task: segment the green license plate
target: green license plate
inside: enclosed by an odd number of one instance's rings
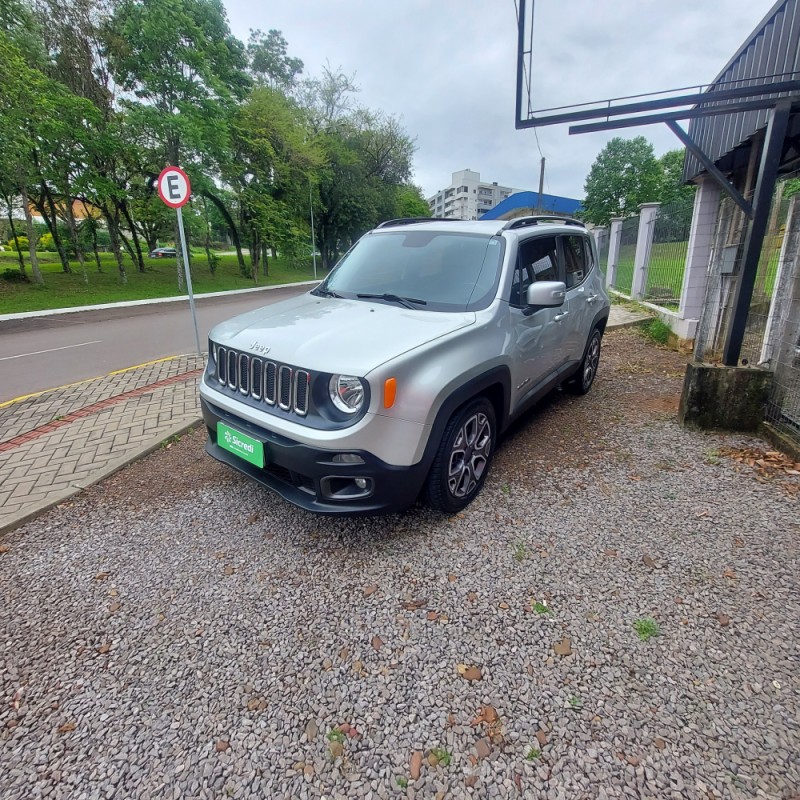
[[[264,447],[263,443],[243,433],[228,426],[221,422],[217,423],[217,442],[220,447],[236,455],[246,461],[260,468],[264,467]]]

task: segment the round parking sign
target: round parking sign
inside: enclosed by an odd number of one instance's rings
[[[180,208],[188,202],[191,192],[191,185],[188,177],[184,171],[174,166],[166,166],[159,175],[157,183],[158,193],[162,201],[171,208]]]

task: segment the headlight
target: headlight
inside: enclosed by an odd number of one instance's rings
[[[347,414],[355,414],[362,408],[365,395],[362,381],[357,377],[345,375],[333,375],[329,382],[329,394],[332,402],[337,409]]]

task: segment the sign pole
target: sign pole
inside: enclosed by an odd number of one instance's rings
[[[198,355],[202,355],[192,286],[190,269],[185,235],[182,216],[182,208],[178,207],[176,211],[185,271],[185,275],[194,330]]]
[[[194,301],[187,245],[182,216],[182,206],[189,201],[191,194],[191,184],[188,176],[180,167],[169,165],[162,170],[157,180],[157,190],[160,198],[167,206],[176,210],[180,241],[184,264],[186,283],[194,329],[198,357],[202,355],[195,305]]]

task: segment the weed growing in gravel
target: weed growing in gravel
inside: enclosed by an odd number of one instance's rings
[[[705,463],[709,465],[717,466],[720,462],[720,452],[716,449],[711,449],[706,452],[705,457]]]
[[[502,484],[501,489],[502,493],[507,495],[510,494],[510,488],[508,484]]]
[[[404,777],[401,776],[396,778],[396,782],[398,786],[402,789],[406,789],[408,786],[408,779]]]
[[[583,704],[582,700],[578,697],[574,695],[569,697],[568,702],[569,706],[573,709],[578,710],[582,708]]]
[[[535,747],[531,747],[528,751],[526,755],[526,760],[532,761],[537,759],[542,755],[539,749]]]
[[[329,742],[334,742],[343,743],[345,739],[344,732],[337,728],[333,728],[327,733],[326,737]]]
[[[429,752],[437,759],[438,763],[444,767],[448,767],[451,762],[451,755],[446,749],[442,748],[434,748]]]
[[[671,328],[659,318],[654,318],[640,326],[638,328],[646,338],[657,344],[666,345],[669,339],[671,332]]]
[[[633,626],[641,640],[646,641],[660,634],[660,628],[654,619],[648,617],[636,620],[633,624]]]
[[[516,561],[521,562],[524,560],[527,554],[525,542],[520,539],[515,543],[514,550],[513,554]]]
[[[550,612],[550,608],[545,604],[540,601],[536,601],[533,606],[534,611],[539,614],[545,614]]]

